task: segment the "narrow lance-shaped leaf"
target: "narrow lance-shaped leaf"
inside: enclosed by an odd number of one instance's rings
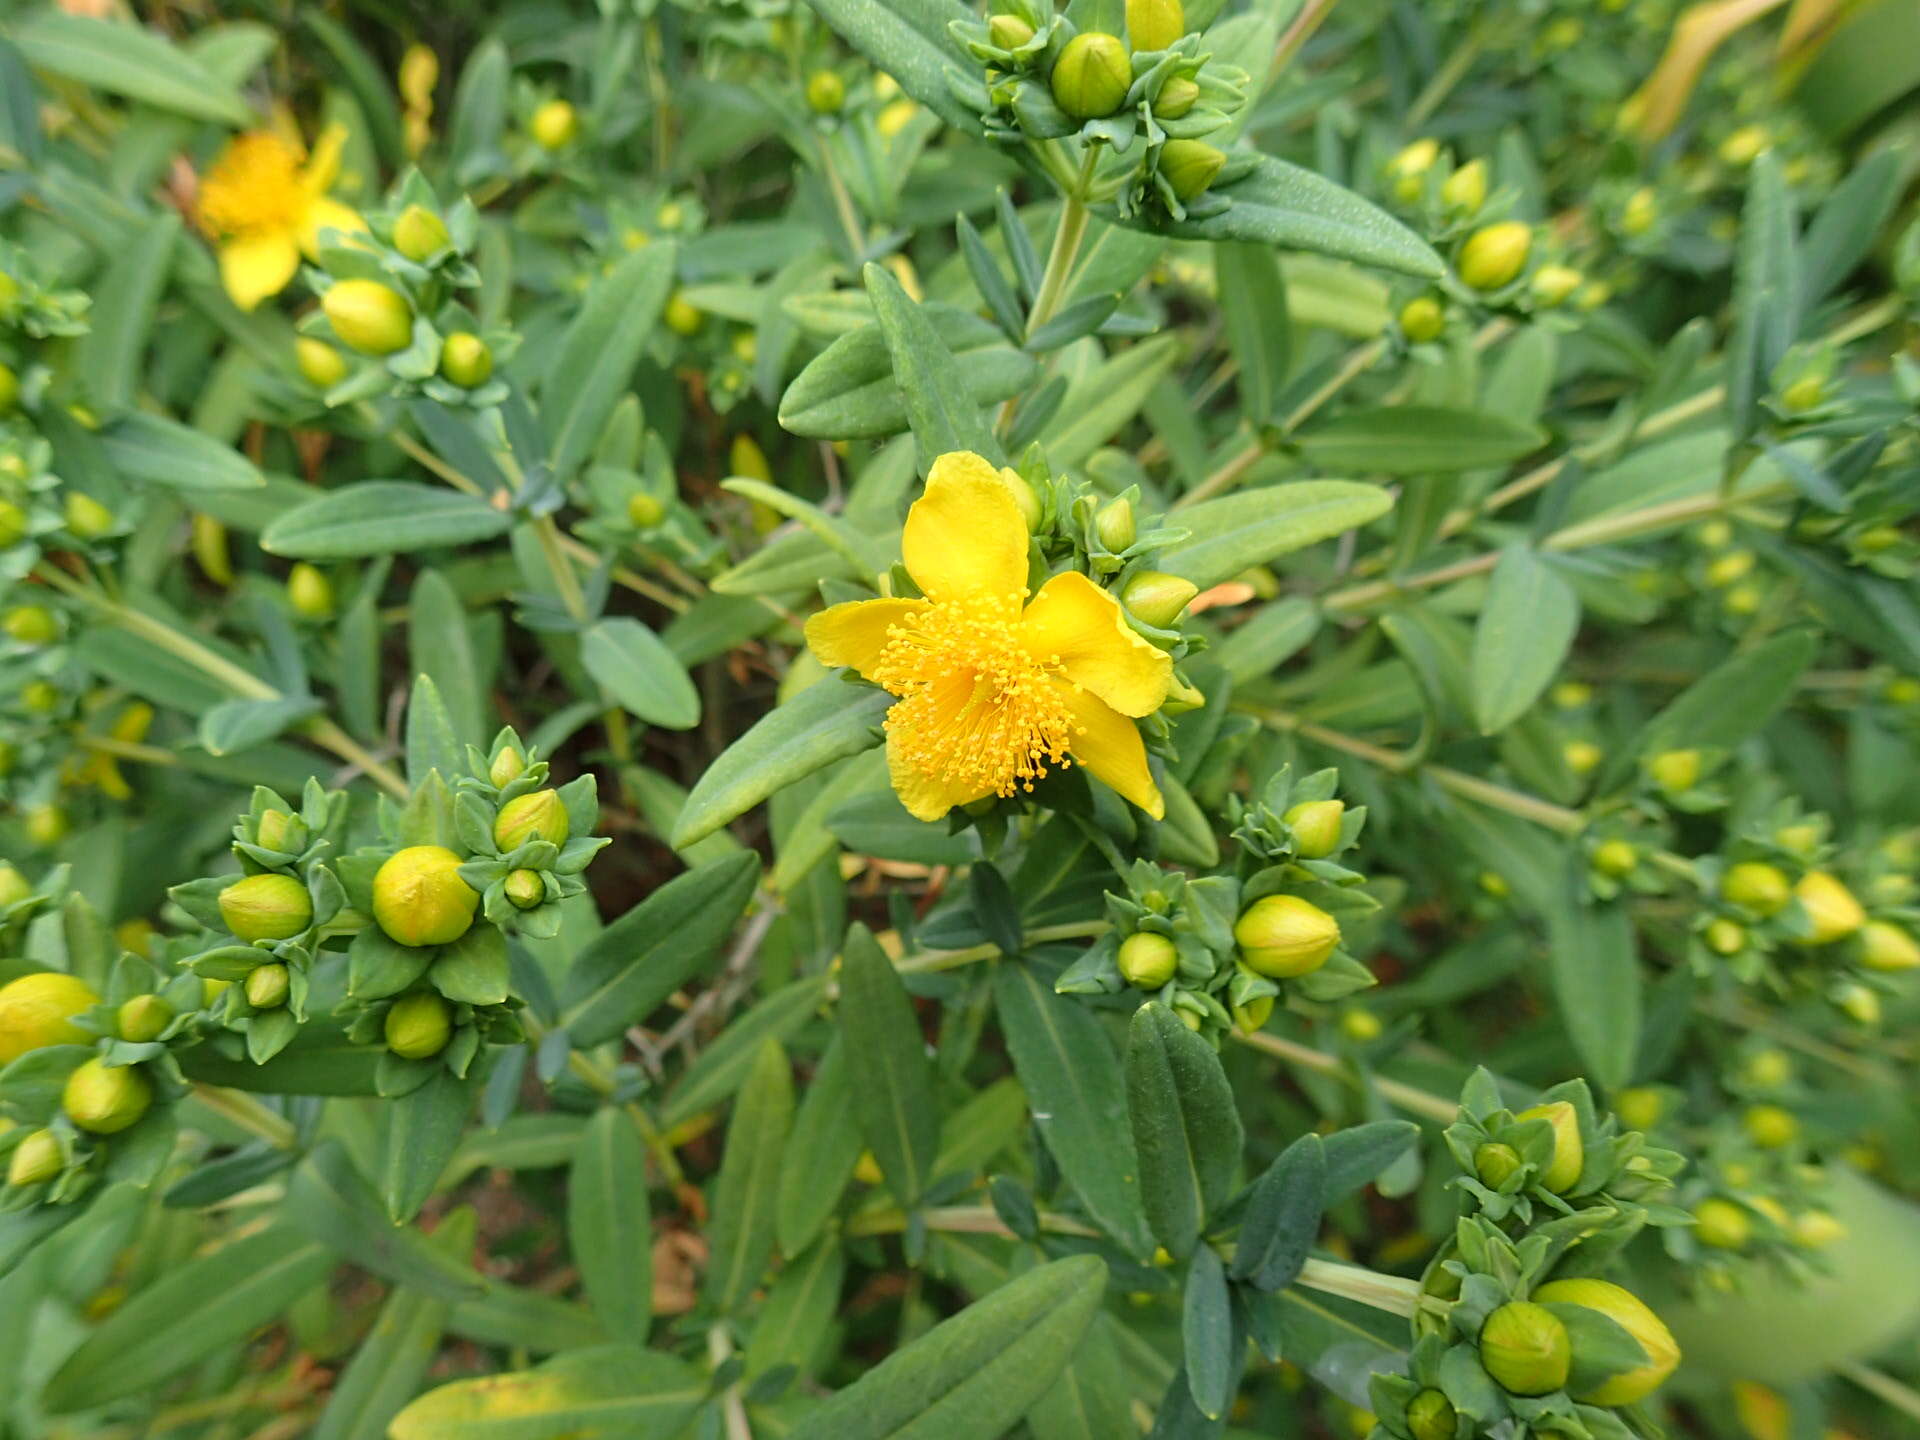
[[[1529,547],[1516,545],[1503,553],[1494,570],[1475,630],[1471,667],[1474,708],[1481,734],[1495,734],[1519,718],[1535,701],[1559,670],[1578,629],[1580,608],[1577,594],[1552,566]]]
[[[638,1345],[645,1344],[652,1312],[652,1238],[649,1220],[645,1151],[632,1119],[619,1107],[610,1105],[600,1108],[581,1135],[568,1176],[567,1211],[569,1244],[591,1303],[609,1337]]]
[[[769,1040],[762,1049],[737,1103],[727,1133],[727,1146],[714,1192],[710,1260],[704,1289],[707,1302],[723,1312],[736,1308],[760,1280],[774,1249],[777,1202],[784,1154],[793,1113],[792,1079],[787,1059],[779,1044]]]
[[[916,1015],[897,971],[866,927],[856,924],[848,933],[843,952],[839,1016],[854,1103],[866,1141],[897,1200],[905,1207],[916,1204],[933,1178],[932,1171],[939,1144],[939,1115],[933,1087],[933,1073]]]
[[[1130,1028],[1126,1060],[1126,1087],[1129,1119],[1140,1169],[1141,1202],[1156,1239],[1178,1259],[1192,1251],[1208,1216],[1226,1199],[1243,1141],[1242,1128],[1228,1080],[1212,1047],[1165,1006],[1151,1002],[1136,1011]]]
[[[1326,1200],[1327,1172],[1325,1149],[1318,1134],[1307,1133],[1287,1147],[1255,1184],[1246,1208],[1231,1269],[1232,1276],[1267,1292],[1282,1289],[1295,1280],[1318,1234]]]

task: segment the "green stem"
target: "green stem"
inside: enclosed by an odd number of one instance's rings
[[[1229,1032],[1234,1040],[1299,1067],[1362,1088],[1359,1076],[1339,1057],[1265,1031],[1245,1032],[1236,1028]],[[1375,1073],[1370,1079],[1372,1089],[1382,1098],[1408,1112],[1447,1125],[1457,1118],[1459,1107],[1455,1101]]]
[[[1363,1267],[1308,1257],[1294,1282],[1296,1286],[1338,1296],[1410,1319],[1423,1308],[1444,1307],[1447,1302],[1422,1294],[1418,1280],[1379,1273]]]
[[[920,1212],[921,1219],[928,1229],[950,1233],[984,1234],[1005,1238],[1015,1238],[991,1207],[937,1207]],[[844,1233],[849,1236],[870,1236],[901,1233],[906,1229],[908,1217],[901,1209],[889,1207],[854,1214],[848,1221]],[[1039,1227],[1043,1232],[1096,1238],[1100,1231],[1072,1218],[1048,1212],[1038,1214]]]
[[[570,560],[564,551],[561,534],[551,514],[536,517],[532,522],[535,535],[563,606],[571,619],[584,625],[590,617],[584,594]]]
[[[1416,133],[1469,72],[1482,51],[1486,39],[1477,28],[1473,29],[1430,80],[1408,110],[1404,123],[1407,133]]]
[[[291,1149],[296,1142],[297,1133],[293,1124],[252,1096],[244,1092],[197,1082],[193,1089],[193,1096],[202,1106],[278,1149]]]
[[[905,973],[928,973],[963,967],[969,964],[997,958],[1004,953],[996,944],[988,943],[955,950],[926,950],[903,956],[895,962],[895,970]],[[1106,920],[1065,923],[1036,929],[1025,933],[1024,943],[1029,946],[1060,940],[1090,938],[1105,933],[1110,927]]]
[[[1029,336],[1054,315],[1065,293],[1068,277],[1086,233],[1089,216],[1085,198],[1097,159],[1097,149],[1089,144],[1086,149],[1075,186],[1065,191],[1063,207],[1045,268],[1027,323]]]
[[[1854,1361],[1841,1361],[1835,1367],[1838,1374],[1875,1396],[1889,1406],[1916,1420],[1920,1420],[1920,1391],[1880,1371]]]

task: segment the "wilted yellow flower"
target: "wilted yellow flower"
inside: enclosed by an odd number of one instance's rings
[[[807,643],[823,664],[848,666],[899,698],[885,720],[891,782],[911,814],[936,821],[955,806],[1029,789],[1052,769],[1074,761],[1158,819],[1165,811],[1134,719],[1155,712],[1168,696],[1171,660],[1131,629],[1117,600],[1078,571],[1056,575],[1028,600],[1028,528],[1013,493],[990,462],[970,452],[939,456],[906,522],[902,546],[904,565],[927,598],[856,600],[831,607],[807,621]]]
[[[321,136],[310,155],[272,131],[253,131],[235,137],[201,180],[197,205],[200,227],[216,244],[223,284],[236,305],[247,311],[287,287],[297,271],[302,252],[313,256],[322,229],[361,233],[366,227],[358,213],[327,195],[337,175],[346,136],[344,127],[332,126]]]

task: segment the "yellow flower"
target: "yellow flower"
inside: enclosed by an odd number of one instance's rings
[[[367,228],[357,212],[327,196],[338,171],[347,132],[336,124],[321,136],[310,155],[272,131],[251,131],[235,137],[201,180],[197,207],[200,226],[216,243],[223,285],[237,306],[248,311],[285,288],[296,274],[302,252],[314,256],[322,229],[361,233]]]
[[[1172,675],[1169,657],[1131,630],[1116,599],[1077,571],[1055,575],[1028,600],[1028,529],[1013,492],[990,462],[970,452],[953,452],[935,460],[923,495],[910,509],[903,537],[903,561],[926,598],[853,601],[833,606],[807,621],[807,642],[822,664],[847,666],[900,698],[886,717],[888,762],[894,787],[910,813],[925,821],[939,820],[954,806],[1029,789],[1053,768],[1075,762],[1157,819],[1165,812],[1134,718],[1151,714],[1166,700]]]

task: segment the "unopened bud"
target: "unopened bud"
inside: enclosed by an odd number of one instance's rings
[[[1750,1140],[1757,1146],[1767,1149],[1782,1148],[1792,1143],[1799,1133],[1799,1123],[1792,1113],[1777,1105],[1757,1105],[1749,1108],[1742,1117],[1742,1125]]]
[[[0,861],[0,908],[8,907],[32,895],[34,887],[17,868],[5,861]]]
[[[1562,746],[1562,759],[1568,770],[1577,777],[1592,773],[1604,761],[1604,753],[1598,745],[1586,740],[1572,740]]]
[[[805,89],[806,100],[809,107],[815,114],[824,115],[837,114],[845,105],[846,89],[844,82],[838,74],[831,70],[822,69],[814,72],[808,78]]]
[[[1137,932],[1122,942],[1118,950],[1117,963],[1123,977],[1137,988],[1149,990],[1158,989],[1169,981],[1177,970],[1178,952],[1174,942],[1164,935],[1151,932]]]
[[[1512,283],[1525,269],[1531,252],[1532,228],[1522,221],[1504,221],[1482,228],[1469,237],[1461,251],[1457,268],[1461,279],[1469,286],[1479,291],[1497,291]]]
[[[1756,1090],[1776,1090],[1789,1083],[1793,1077],[1794,1068],[1792,1059],[1783,1051],[1771,1047],[1752,1052],[1741,1067],[1741,1078],[1746,1085]]]
[[[375,920],[389,937],[401,945],[417,947],[448,944],[462,936],[471,926],[480,897],[459,874],[460,857],[442,846],[422,845],[400,849],[381,866],[374,879],[373,907]]]
[[[1421,138],[1409,144],[1396,154],[1388,164],[1387,171],[1393,182],[1394,196],[1404,204],[1412,204],[1419,200],[1424,192],[1426,176],[1439,156],[1440,148],[1438,141],[1432,138]]]
[[[1553,1313],[1537,1303],[1518,1301],[1502,1305],[1489,1315],[1481,1329],[1478,1346],[1482,1365],[1493,1379],[1511,1394],[1530,1397],[1548,1395],[1564,1387],[1571,1368],[1571,1345],[1565,1326]]]
[[[1001,467],[997,472],[1000,479],[1011,494],[1021,515],[1029,534],[1036,532],[1042,524],[1044,513],[1042,502],[1033,487],[1024,476],[1010,467]]]
[[[1519,1121],[1546,1120],[1554,1132],[1552,1156],[1541,1177],[1541,1185],[1557,1194],[1564,1194],[1578,1182],[1585,1164],[1584,1145],[1577,1112],[1570,1102],[1556,1101],[1522,1110],[1515,1117]]]
[[[1920,945],[1913,936],[1889,922],[1873,921],[1862,928],[1862,963],[1869,969],[1882,972],[1899,972],[1920,968]]]
[[[288,600],[295,612],[306,619],[323,620],[332,616],[334,606],[333,587],[324,572],[308,562],[298,562],[290,570],[287,583]]]
[[[1846,886],[1830,873],[1816,870],[1807,872],[1794,888],[1794,894],[1809,917],[1813,928],[1804,943],[1815,946],[1830,944],[1850,936],[1862,927],[1866,919],[1864,910]]]
[[[1593,867],[1602,874],[1614,878],[1623,878],[1633,872],[1638,866],[1639,856],[1637,849],[1630,842],[1620,839],[1611,839],[1603,842],[1595,848],[1592,857]]]
[[[1478,1146],[1473,1155],[1475,1174],[1480,1183],[1497,1191],[1516,1173],[1521,1169],[1524,1163],[1519,1153],[1513,1146],[1498,1142],[1485,1142]]]
[[[263,848],[282,853],[294,853],[292,848],[295,842],[294,817],[287,812],[277,808],[270,808],[262,812],[254,828],[254,842]]]
[[[1308,859],[1321,859],[1331,854],[1339,847],[1345,810],[1344,803],[1336,798],[1299,803],[1289,808],[1281,818],[1292,830],[1296,855]]]
[[[1717,918],[1709,924],[1704,933],[1705,944],[1715,953],[1728,958],[1739,953],[1746,947],[1748,938],[1746,930],[1736,922],[1723,918]]]
[[[1712,1248],[1738,1251],[1744,1249],[1751,1240],[1752,1223],[1745,1210],[1733,1202],[1719,1197],[1708,1197],[1695,1205],[1692,1212],[1696,1236],[1702,1244]]]
[[[1485,161],[1476,159],[1454,171],[1443,184],[1441,192],[1442,200],[1449,210],[1461,215],[1470,216],[1477,213],[1485,202],[1488,189],[1488,169]]]
[[[1159,164],[1160,170],[1177,197],[1183,202],[1193,200],[1208,188],[1224,166],[1226,158],[1224,152],[1202,141],[1187,139],[1170,139],[1162,147]]]
[[[1168,49],[1185,34],[1186,24],[1181,0],[1126,0],[1125,11],[1128,38],[1134,51],[1158,52]]]
[[[122,1003],[116,1013],[116,1029],[121,1039],[130,1043],[149,1043],[159,1038],[173,1018],[173,1009],[155,993],[134,997]]]
[[[17,373],[9,366],[0,361],[0,415],[4,415],[11,411],[17,402],[20,387]],[[10,277],[0,276],[0,280],[6,280]]]
[[[1144,623],[1157,628],[1167,628],[1174,624],[1198,592],[1198,587],[1187,578],[1158,571],[1136,571],[1121,588],[1121,599],[1128,611]]]
[[[1066,114],[1077,120],[1104,118],[1120,108],[1132,83],[1134,74],[1126,48],[1116,36],[1089,30],[1074,37],[1062,51],[1051,72],[1050,89],[1055,101]]]
[[[1235,1025],[1241,1032],[1251,1034],[1264,1028],[1275,1006],[1275,996],[1263,995],[1253,997],[1232,1007],[1232,1014]]]
[[[1801,856],[1811,855],[1818,847],[1821,839],[1821,827],[1812,821],[1780,826],[1774,833],[1774,842],[1784,849]]]
[[[286,1003],[290,989],[290,973],[285,965],[275,963],[257,967],[247,975],[244,985],[244,993],[249,1004],[259,1010],[274,1009]]]
[[[329,390],[346,378],[349,369],[347,361],[336,348],[322,340],[307,335],[296,338],[296,363],[302,378],[319,390]]]
[[[1661,1091],[1651,1087],[1631,1087],[1621,1091],[1614,1099],[1614,1110],[1623,1125],[1630,1130],[1647,1131],[1657,1125],[1663,1117],[1665,1109],[1665,1099]]]
[[[638,529],[649,529],[659,524],[665,515],[665,508],[657,498],[644,491],[636,491],[628,497],[626,508],[628,522]]]
[[[451,1036],[451,1013],[445,1000],[436,992],[424,991],[400,997],[389,1010],[384,1021],[384,1036],[390,1051],[406,1059],[426,1059],[438,1054],[445,1048]]]
[[[1545,1306],[1575,1306],[1605,1316],[1638,1342],[1646,1357],[1642,1363],[1577,1392],[1574,1398],[1584,1404],[1612,1407],[1634,1404],[1648,1396],[1672,1374],[1681,1359],[1680,1347],[1661,1319],[1637,1297],[1619,1285],[1593,1278],[1575,1278],[1550,1282],[1534,1291],[1534,1301]]]
[[[1131,503],[1122,496],[1109,501],[1096,512],[1094,523],[1095,532],[1102,545],[1109,551],[1117,554],[1123,552],[1133,544],[1137,534],[1135,519]]]
[[[40,848],[50,848],[60,843],[70,831],[70,818],[62,806],[41,802],[28,808],[25,815],[26,832],[31,843]]]
[[[235,937],[246,942],[285,940],[302,933],[313,923],[311,894],[299,880],[284,874],[266,873],[243,878],[219,892],[218,905],[224,923]]]
[[[1315,971],[1325,964],[1341,941],[1340,927],[1334,917],[1305,899],[1287,895],[1270,895],[1256,901],[1240,916],[1233,932],[1243,961],[1258,974],[1270,978],[1297,978]]]
[[[1848,982],[1837,989],[1833,998],[1842,1011],[1858,1024],[1871,1027],[1878,1025],[1882,1018],[1881,1000],[1877,992],[1863,984],[1856,982]]]
[[[1355,1044],[1367,1044],[1379,1038],[1384,1029],[1382,1022],[1373,1012],[1363,1007],[1353,1007],[1342,1012],[1339,1021],[1341,1033],[1347,1040]]]
[[[1454,1440],[1458,1432],[1458,1420],[1455,1408],[1443,1392],[1436,1388],[1429,1387],[1417,1393],[1406,1407],[1406,1423],[1412,1440]]]
[[[539,906],[545,900],[545,885],[539,873],[531,869],[521,868],[510,872],[504,883],[504,890],[509,902],[519,909],[526,910]]]
[[[56,1045],[89,1043],[93,1036],[71,1022],[100,1002],[97,994],[78,977],[52,970],[21,976],[0,988],[0,1068],[32,1050]]]
[[[98,1058],[86,1061],[70,1074],[63,1090],[62,1106],[74,1126],[101,1135],[120,1133],[137,1123],[150,1109],[153,1099],[153,1086],[138,1066],[109,1067]]]
[[[1620,226],[1623,233],[1629,236],[1638,236],[1648,233],[1658,218],[1659,210],[1657,197],[1651,188],[1641,187],[1630,195],[1621,213]]]
[[[23,1187],[52,1180],[59,1175],[65,1163],[58,1138],[52,1130],[43,1128],[28,1134],[15,1148],[10,1158],[6,1181],[10,1186]]]
[[[488,780],[495,788],[503,788],[519,777],[526,770],[526,756],[514,745],[510,743],[503,746],[490,762],[488,772]]]
[[[1682,749],[1662,752],[1654,757],[1649,764],[1649,773],[1657,785],[1668,794],[1683,793],[1692,789],[1699,782],[1703,764],[1700,752],[1695,749]]]
[[[1024,46],[1034,38],[1035,30],[1027,21],[1013,14],[1002,13],[991,16],[988,23],[990,43],[1003,50],[1012,51]]]
[[[572,143],[579,134],[579,123],[577,111],[568,101],[553,98],[543,103],[535,110],[530,123],[530,131],[537,144],[547,151],[557,151]]]
[[[676,334],[685,338],[690,338],[699,332],[704,322],[704,313],[681,293],[676,291],[669,299],[664,309],[663,317],[669,328]]]
[[[419,204],[411,204],[404,209],[395,222],[392,237],[395,248],[406,258],[417,263],[423,262],[450,244],[450,235],[442,219],[432,211]]]
[[[1791,1225],[1791,1235],[1795,1244],[1808,1249],[1824,1249],[1846,1238],[1848,1231],[1847,1226],[1829,1212],[1811,1209],[1795,1217]]]
[[[1175,76],[1168,79],[1162,86],[1152,105],[1152,111],[1156,118],[1166,120],[1179,119],[1190,113],[1200,98],[1201,92],[1197,82],[1187,76]]]
[[[77,490],[68,493],[64,505],[64,519],[67,530],[81,540],[97,539],[112,531],[115,521],[112,511],[95,498]]]
[[[1549,264],[1540,267],[1530,282],[1531,293],[1538,304],[1547,308],[1558,306],[1568,299],[1584,282],[1584,276],[1577,270],[1560,264]]]
[[[27,535],[28,521],[26,513],[19,505],[10,500],[0,498],[0,550],[8,549],[17,543]]]
[[[1407,303],[1401,310],[1398,317],[1401,330],[1409,341],[1422,344],[1436,340],[1444,331],[1446,322],[1444,309],[1438,300],[1429,296],[1419,296]]]
[[[565,842],[569,829],[569,815],[557,792],[550,789],[543,789],[514,798],[501,807],[496,816],[493,833],[496,844],[503,855],[531,841],[538,840],[560,845]]]
[[[1756,557],[1751,550],[1738,549],[1729,551],[1716,557],[1706,568],[1705,579],[1710,586],[1717,588],[1729,586],[1742,579],[1751,572],[1756,562]]]
[[[474,389],[486,383],[493,373],[493,356],[490,348],[480,337],[469,332],[454,332],[443,340],[439,365],[440,373],[451,383],[464,389]]]
[[[52,612],[44,606],[30,604],[16,606],[7,611],[0,623],[9,639],[20,645],[39,648],[50,644],[59,637],[59,624]]]
[[[373,280],[349,279],[334,283],[322,297],[322,309],[338,338],[350,348],[368,355],[383,356],[403,350],[411,343],[414,317],[410,303],[393,288]]]

